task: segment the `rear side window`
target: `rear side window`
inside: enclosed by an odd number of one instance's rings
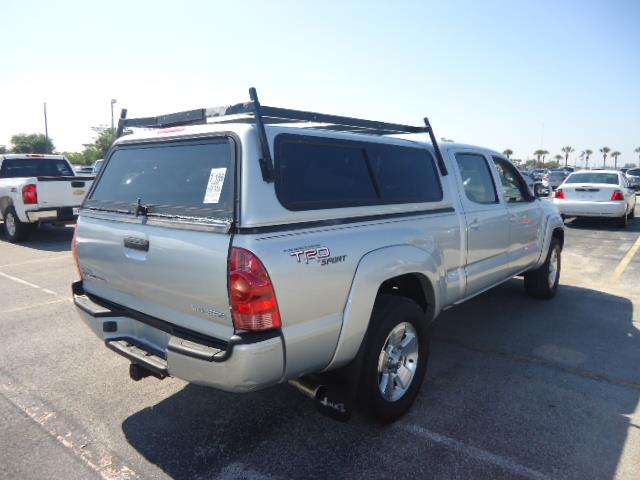
[[[425,149],[382,144],[355,142],[294,135],[279,135],[276,139],[276,193],[282,205],[291,210],[309,210],[383,204],[433,202],[442,200],[442,191],[433,159]]]
[[[190,217],[202,217],[229,220],[233,218],[234,178],[234,145],[230,139],[217,139],[127,146],[116,148],[104,166],[102,174],[91,196],[86,203],[87,207],[108,210],[123,210],[134,214],[138,199],[147,207],[150,216],[154,214]]]
[[[640,169],[631,169],[627,171],[627,174],[633,176],[640,176]]]
[[[455,156],[460,172],[462,182],[466,197],[472,202],[480,204],[491,204],[498,203],[498,198],[492,175],[486,159],[483,155],[468,153],[456,153]]]
[[[3,160],[0,172],[0,178],[38,177],[41,176],[74,176],[74,173],[66,160],[58,159],[30,158],[11,158]]]

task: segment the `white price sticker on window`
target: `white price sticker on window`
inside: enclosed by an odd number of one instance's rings
[[[212,168],[211,171],[203,201],[204,204],[217,204],[219,201],[225,178],[226,174],[226,168]]]

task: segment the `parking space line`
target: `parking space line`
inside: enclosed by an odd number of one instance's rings
[[[0,268],[21,266],[44,261],[56,259],[64,259],[68,260],[69,256],[68,251],[64,253],[59,253],[45,256],[33,259],[21,261],[22,262],[17,262],[0,265]]]
[[[40,290],[44,292],[56,296],[60,296],[56,292],[32,283],[14,276],[7,274],[3,272],[0,272],[0,276],[6,278],[15,282],[21,284],[28,286],[32,288]]]
[[[9,314],[27,310],[41,307],[55,304],[67,302],[71,303],[74,301],[71,299],[59,298],[59,299],[41,303],[18,307],[3,311],[2,314]]]
[[[405,431],[409,432],[434,443],[448,447],[465,456],[487,463],[494,465],[507,471],[511,474],[516,475],[533,480],[549,480],[552,478],[542,473],[517,463],[510,459],[473,446],[467,445],[459,441],[417,425],[406,425],[402,427]]]
[[[105,480],[127,480],[139,478],[138,474],[126,465],[104,446],[95,442],[86,435],[71,427],[59,414],[22,386],[0,371],[0,394],[16,407],[23,412],[51,436],[70,451]]]
[[[609,284],[613,285],[617,282],[629,264],[640,248],[640,235],[627,253],[620,262],[612,274],[609,280]]]

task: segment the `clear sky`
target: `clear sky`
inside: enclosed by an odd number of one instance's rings
[[[5,0],[0,3],[0,144],[8,145],[12,133],[44,131],[42,101],[48,104],[49,132],[58,150],[78,150],[93,139],[90,126],[110,123],[110,98],[119,100],[115,108],[127,107],[132,117],[245,101],[248,87],[255,86],[264,104],[418,124],[428,114],[437,136],[502,150],[510,147],[518,158],[528,158],[541,146],[555,155],[563,145],[572,145],[578,153],[586,148],[596,151],[604,145],[622,152],[620,163],[639,161],[633,150],[640,145],[640,0],[424,1],[409,2],[285,1],[55,1]]]

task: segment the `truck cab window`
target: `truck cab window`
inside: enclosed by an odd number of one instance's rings
[[[486,160],[483,155],[479,154],[465,153],[456,153],[455,157],[459,168],[466,197],[472,202],[482,204],[489,204],[498,203],[498,200],[492,175]]]
[[[493,159],[501,182],[506,203],[511,203],[526,202],[531,198],[527,191],[527,188],[523,180],[517,173],[514,167],[505,160],[494,156]]]

